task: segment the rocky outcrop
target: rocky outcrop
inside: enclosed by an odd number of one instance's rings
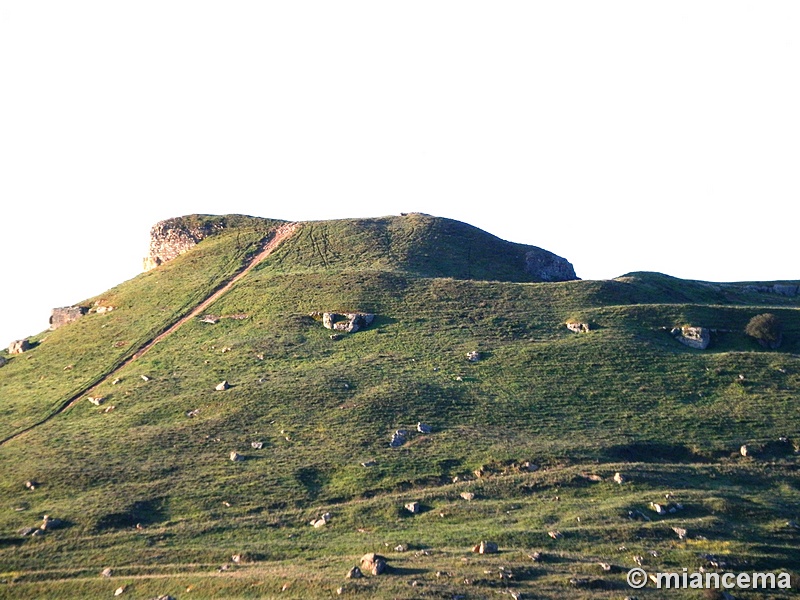
[[[684,326],[679,328],[673,328],[671,332],[674,337],[680,342],[692,348],[704,350],[709,346],[711,339],[710,331],[707,327]]]
[[[541,281],[548,282],[569,281],[578,279],[575,273],[573,265],[565,259],[541,248],[535,248],[525,253],[525,271]]]
[[[12,341],[9,345],[8,350],[8,354],[13,355],[20,354],[31,349],[31,345],[27,339],[26,339]]]
[[[799,286],[794,284],[774,284],[770,286],[747,285],[744,289],[749,292],[762,293],[770,293],[790,297],[798,296]]]
[[[87,313],[87,309],[80,306],[71,306],[67,307],[53,308],[49,322],[51,330],[55,330],[65,325],[75,321]]]
[[[225,225],[223,219],[180,217],[162,221],[151,227],[149,253],[144,259],[144,271],[148,271],[190,250],[202,240],[224,229]]]

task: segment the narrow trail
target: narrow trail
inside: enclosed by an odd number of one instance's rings
[[[293,222],[282,225],[276,229],[258,254],[240,271],[187,313],[154,338],[145,343],[129,357],[124,360],[107,373],[75,393],[55,410],[40,420],[31,425],[0,440],[0,445],[19,437],[41,425],[72,407],[82,398],[90,393],[136,359],[140,358],[158,343],[173,333],[184,324],[203,313],[208,307],[226,293],[239,281],[261,262],[265,259],[299,228],[299,224]]]

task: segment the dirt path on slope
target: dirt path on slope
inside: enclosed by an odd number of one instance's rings
[[[197,317],[202,313],[214,302],[226,293],[240,280],[244,277],[256,266],[271,254],[282,242],[293,234],[298,227],[298,223],[288,223],[275,230],[272,237],[266,244],[260,253],[255,256],[245,268],[188,313],[155,338],[146,344],[121,365],[117,370],[125,366],[132,361],[141,357],[155,345],[190,320]]]
[[[105,375],[92,382],[65,401],[62,405],[42,419],[27,427],[0,440],[1,445],[24,434],[41,425],[72,407],[76,403],[133,361],[141,357],[154,346],[187,322],[203,313],[210,305],[226,293],[255,267],[266,258],[299,228],[299,224],[292,222],[283,225],[277,228],[266,242],[262,249],[244,268],[186,314],[154,338],[143,345],[132,355],[120,363]]]

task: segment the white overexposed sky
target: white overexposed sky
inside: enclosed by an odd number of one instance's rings
[[[464,221],[509,240],[543,247],[569,259],[582,279],[605,279],[641,269],[712,281],[798,279],[796,223],[800,173],[800,3],[793,1],[502,1],[210,1],[0,0],[0,344],[46,329],[51,308],[79,302],[139,273],[151,226],[160,219],[192,213],[239,213],[293,220],[380,216],[415,210]]]

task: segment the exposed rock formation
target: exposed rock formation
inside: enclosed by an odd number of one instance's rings
[[[12,355],[16,354],[20,354],[31,349],[31,345],[27,339],[25,339],[12,341],[9,345],[8,350],[8,354]]]
[[[222,220],[200,219],[192,219],[185,217],[163,220],[151,228],[149,252],[148,256],[144,258],[144,271],[148,271],[188,251],[202,240],[223,229],[225,225]]]
[[[87,309],[80,306],[70,306],[68,307],[53,308],[49,322],[51,330],[55,330],[78,319],[87,313]]]
[[[578,279],[575,273],[573,265],[567,260],[548,251],[538,248],[525,253],[525,271],[530,274],[539,279],[546,282],[567,281]]]
[[[707,327],[684,326],[679,328],[674,328],[671,332],[674,337],[680,342],[690,347],[705,350],[709,345],[711,340],[710,331]]]
[[[770,286],[763,286],[749,285],[745,287],[745,290],[750,292],[765,293],[771,293],[791,297],[798,296],[799,287],[798,285],[790,284],[774,284]]]

